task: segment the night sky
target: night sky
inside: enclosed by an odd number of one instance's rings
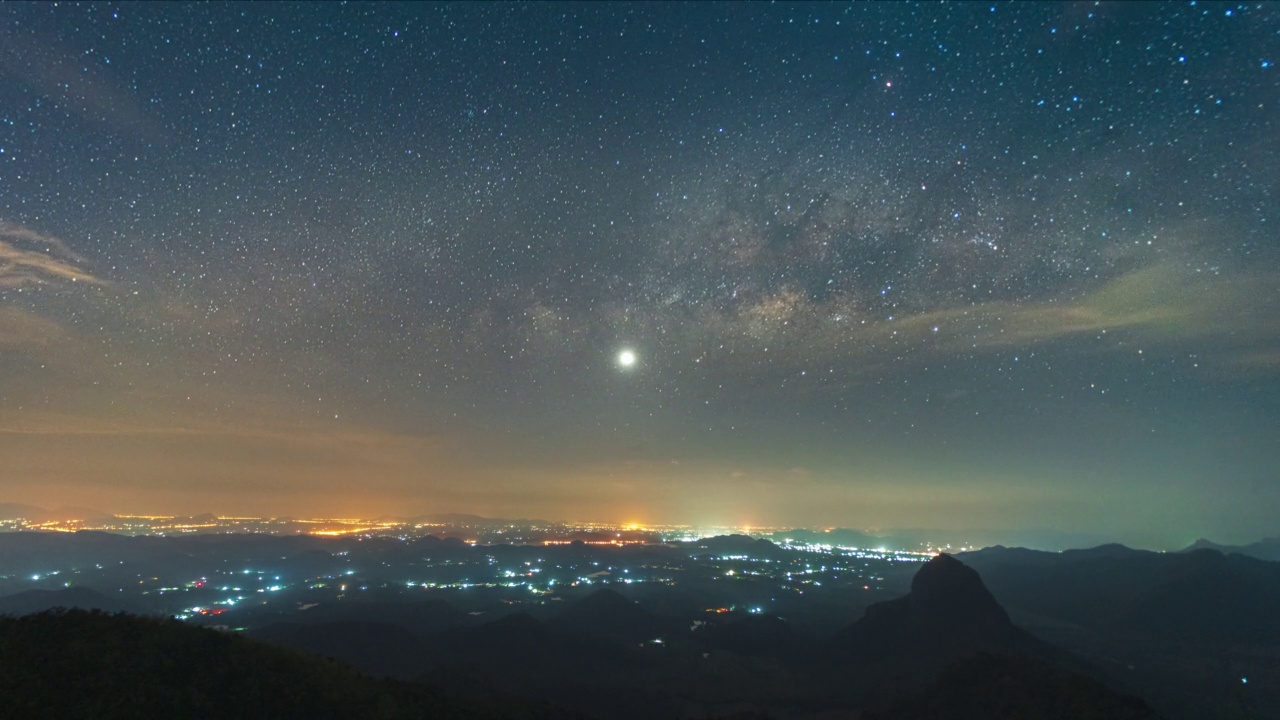
[[[130,512],[370,515],[453,511],[512,517],[663,523],[946,528],[1051,528],[1174,547],[1200,536],[1238,543],[1280,531],[1280,4],[967,4],[124,4],[1,4],[0,20],[0,501]]]

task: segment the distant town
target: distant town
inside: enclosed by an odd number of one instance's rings
[[[827,542],[822,531],[784,531],[768,528],[728,528],[654,527],[496,520],[456,515],[410,520],[339,518],[276,518],[201,516],[116,515],[89,519],[8,518],[0,526],[27,541],[8,542],[0,593],[20,603],[33,596],[46,603],[43,593],[74,590],[101,594],[98,605],[146,614],[158,614],[240,630],[361,599],[400,602],[440,598],[475,615],[494,614],[575,598],[601,586],[654,586],[698,588],[699,596],[714,600],[698,610],[710,614],[808,614],[824,595],[862,597],[865,604],[899,594],[919,563],[934,555],[933,551],[862,547]]]
[[[840,528],[803,528],[758,526],[619,524],[608,523],[489,518],[473,515],[449,513],[410,518],[230,516],[209,513],[189,516],[149,514],[110,514],[91,511],[48,511],[33,506],[0,505],[0,531],[41,531],[58,532],[97,531],[134,536],[169,536],[236,533],[281,535],[392,537],[404,540],[421,537],[456,538],[470,544],[519,544],[552,545],[579,542],[592,545],[621,545],[688,541],[724,535],[744,535],[783,544],[927,554],[978,549],[983,543],[931,538],[914,534],[876,535]]]
[[[302,534],[333,537],[349,535],[410,538],[426,536],[455,537],[469,543],[490,544],[564,543],[579,540],[596,544],[621,544],[695,539],[705,535],[742,533],[746,530],[774,532],[772,528],[695,528],[688,526],[642,526],[635,524],[617,526],[599,523],[554,522],[537,520],[502,520],[463,515],[444,515],[414,519],[258,517],[207,515],[184,516],[128,514],[84,517],[13,517],[0,520],[0,530],[40,530],[60,532],[91,530],[121,534],[166,536],[202,533],[251,533],[281,535]]]

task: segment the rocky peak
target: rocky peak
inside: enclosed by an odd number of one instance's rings
[[[913,578],[909,598],[909,614],[913,623],[926,625],[941,624],[991,628],[1008,626],[1010,622],[1007,614],[987,589],[976,571],[949,555],[941,554],[926,562]]]

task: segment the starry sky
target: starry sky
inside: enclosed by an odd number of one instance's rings
[[[4,3],[0,9],[0,500],[127,512],[372,515],[451,511],[575,520],[892,528],[1052,528],[1170,547],[1203,536],[1236,543],[1280,532],[1280,5],[1187,3],[721,4],[344,4]]]

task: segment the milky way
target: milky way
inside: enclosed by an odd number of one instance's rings
[[[97,3],[0,6],[0,440],[2,500],[138,511],[410,514],[432,509],[571,519],[902,527],[1071,529],[1156,545],[1212,536],[1238,542],[1278,530],[1280,447],[1280,195],[1280,8],[1266,4],[400,4],[206,5]]]

